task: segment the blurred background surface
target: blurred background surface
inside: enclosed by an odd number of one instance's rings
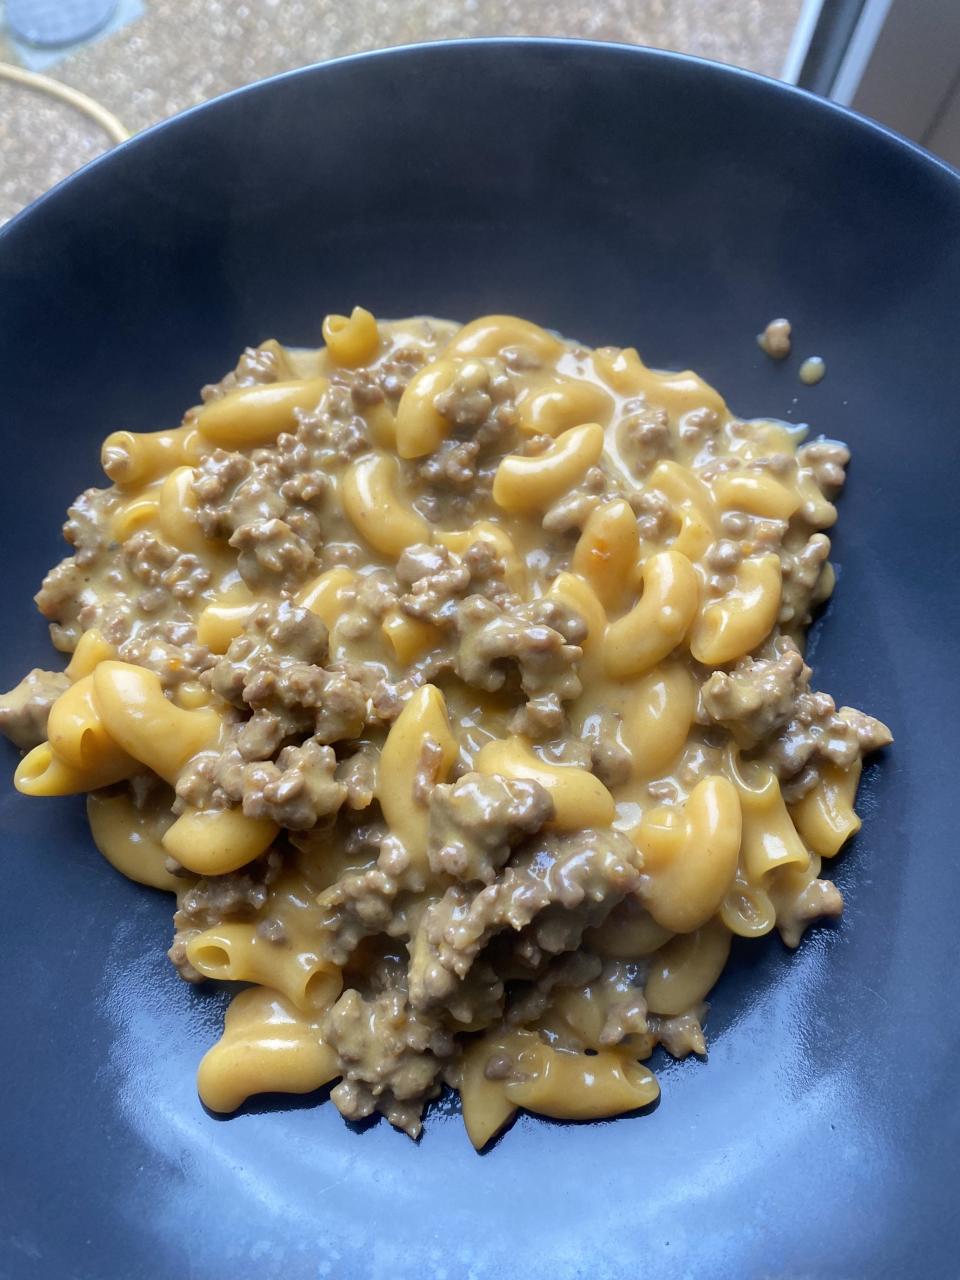
[[[867,111],[958,161],[951,153],[953,131],[960,154],[960,0],[6,0],[0,0],[0,61],[12,68],[43,73],[94,98],[131,133],[226,91],[279,72],[350,53],[416,41],[483,36],[562,36],[649,45],[714,59],[801,84]],[[0,77],[0,223],[113,143],[101,125],[69,105],[33,88]]]

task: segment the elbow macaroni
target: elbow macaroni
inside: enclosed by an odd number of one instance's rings
[[[331,1098],[352,1118],[378,1109],[415,1135],[423,1102],[445,1081],[459,1090],[469,1140],[481,1149],[523,1109],[565,1121],[604,1118],[651,1105],[660,1089],[644,1062],[659,1041],[675,1055],[705,1051],[700,1020],[736,937],[759,938],[775,929],[793,947],[810,921],[838,914],[843,900],[819,870],[861,826],[854,809],[863,750],[884,740],[883,725],[807,694],[809,673],[791,646],[834,585],[824,533],[837,517],[818,457],[798,449],[800,430],[770,421],[742,423],[696,374],[652,371],[632,348],[588,350],[518,317],[486,315],[463,327],[425,319],[384,322],[361,307],[324,318],[320,352],[261,344],[174,429],[115,432],[103,443],[102,464],[114,486],[84,495],[73,512],[82,580],[67,603],[45,587],[38,598],[70,660],[63,675],[35,672],[0,700],[0,726],[29,746],[14,775],[25,796],[88,793],[87,820],[102,856],[131,880],[178,895],[173,959],[185,977],[255,984],[232,999],[221,1038],[199,1064],[198,1091],[208,1108],[229,1112],[260,1091],[310,1092],[336,1080]]]
[[[629,589],[639,549],[639,534],[636,517],[629,504],[622,498],[597,506],[588,518],[574,549],[571,568],[590,583],[605,608],[611,611],[618,609]]]
[[[250,818],[237,809],[221,809],[199,810],[187,808],[164,833],[162,843],[168,853],[189,870],[199,875],[224,875],[250,863],[270,847],[279,830],[277,824],[267,819]]]
[[[90,679],[96,706],[110,739],[132,757],[172,784],[188,760],[219,737],[222,724],[221,716],[212,709],[187,711],[176,707],[164,696],[158,676],[136,665],[113,661],[99,663]]]
[[[697,610],[699,590],[696,574],[685,556],[673,549],[652,555],[644,564],[642,573],[643,595],[627,614],[608,628],[604,648],[604,661],[608,675],[619,679],[639,676],[668,656],[683,640]]]
[[[285,997],[269,989],[253,987],[235,996],[228,1009],[222,1038],[204,1057],[198,1070],[198,1089],[203,1102],[214,1112],[232,1112],[252,1095],[266,1091],[300,1094],[318,1089],[338,1075],[336,1054],[319,1039],[319,1017],[307,1022]]]
[[[192,462],[202,454],[202,446],[195,426],[186,425],[173,430],[144,433],[121,431],[111,433],[104,442],[101,453],[101,461],[104,471],[115,484],[124,488],[139,486],[165,476],[176,467]]]
[[[493,500],[502,509],[510,512],[525,513],[543,510],[569,490],[600,457],[604,446],[604,430],[598,423],[589,423],[566,430],[543,453],[532,455],[507,455],[500,463],[493,481]]]
[[[642,897],[649,912],[658,923],[676,933],[691,933],[706,924],[718,910],[736,874],[742,831],[741,804],[734,786],[723,776],[706,777],[694,787],[681,813],[673,808],[651,810],[632,834],[644,856]]]
[[[581,1120],[606,1118],[648,1106],[659,1097],[659,1087],[652,1073],[625,1053],[602,1050],[591,1055],[566,1051],[539,1042],[531,1051],[532,1069],[525,1079],[506,1084],[505,1092],[510,1102],[556,1119]]]
[[[404,845],[416,868],[422,868],[426,862],[428,815],[425,803],[417,794],[418,775],[424,766],[424,753],[435,747],[434,781],[445,781],[458,755],[458,744],[450,730],[445,701],[440,690],[427,684],[410,698],[389,732],[383,746],[380,765],[379,801],[388,826]]]
[[[737,575],[735,586],[728,595],[703,607],[692,629],[690,644],[691,653],[696,660],[708,666],[718,666],[732,662],[757,649],[770,633],[776,621],[781,601],[781,566],[778,556],[770,555],[744,561]]]
[[[199,525],[196,513],[197,502],[192,488],[196,475],[194,468],[185,466],[173,470],[162,483],[159,492],[157,519],[161,533],[171,545],[202,556],[207,552],[213,552]]]
[[[582,423],[599,423],[605,427],[612,414],[614,403],[609,393],[595,383],[563,375],[555,377],[544,389],[533,389],[517,402],[521,429],[529,435],[545,434],[556,437]]]
[[[790,817],[799,836],[813,853],[821,857],[833,857],[860,828],[861,822],[853,807],[862,767],[860,760],[845,769],[835,765],[825,766],[813,788],[789,807]]]
[[[430,540],[430,532],[427,523],[400,494],[397,462],[384,453],[378,456],[372,455],[354,464],[344,476],[342,486],[344,510],[357,530],[375,550],[387,556],[397,557],[409,546]]]
[[[112,794],[96,791],[87,796],[87,815],[94,843],[107,861],[129,879],[162,890],[177,892],[184,888],[184,875],[175,875],[167,868],[168,854],[162,843],[163,834],[170,824],[170,815],[152,810],[138,810],[129,794]]]
[[[353,368],[367,363],[375,357],[380,344],[379,332],[376,320],[368,310],[358,306],[353,308],[350,317],[331,314],[324,319],[322,331],[327,353],[334,363],[345,368]]]
[[[543,787],[553,800],[555,813],[545,826],[558,830],[575,830],[586,827],[605,827],[611,824],[615,815],[615,804],[611,794],[595,775],[582,768],[570,765],[551,764],[537,756],[528,742],[519,736],[487,743],[476,756],[475,766],[479,772],[514,779],[533,781]]]
[[[187,959],[202,975],[223,980],[248,982],[276,990],[300,1010],[325,1009],[335,1000],[342,987],[339,971],[325,963],[321,957],[310,951],[297,950],[291,955],[284,947],[259,936],[254,926],[247,923],[224,924],[200,932],[187,943]]]
[[[230,392],[221,398],[207,402],[197,415],[196,424],[201,435],[215,446],[247,448],[272,443],[281,432],[294,430],[297,410],[308,410],[316,407],[328,385],[325,377],[301,381],[278,382],[271,385],[244,387]]]
[[[451,360],[438,360],[427,366],[411,379],[401,396],[397,409],[395,428],[397,452],[402,459],[413,459],[434,453],[449,433],[451,424],[435,406],[436,397],[449,387],[457,373],[457,365]]]

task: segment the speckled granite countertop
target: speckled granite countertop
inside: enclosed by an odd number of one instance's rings
[[[418,41],[481,36],[562,36],[626,42],[684,51],[776,75],[781,66],[803,0],[543,0],[278,0],[146,0],[146,14],[113,34],[66,57],[49,73],[100,100],[134,131],[223,92],[282,71],[354,52]],[[30,91],[0,82],[0,222],[4,220],[109,145],[97,127],[73,110]],[[0,34],[0,59],[12,60]]]

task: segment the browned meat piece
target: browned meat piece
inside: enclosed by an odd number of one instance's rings
[[[211,681],[214,691],[237,707],[267,711],[279,718],[281,736],[309,732],[325,743],[357,737],[365,724],[367,697],[360,685],[340,672],[326,670],[320,664],[326,656],[327,634],[322,621],[309,611],[284,600],[277,603],[260,605],[249,620],[243,634],[232,641],[227,652],[212,670]]]
[[[353,399],[348,386],[332,384],[316,410],[298,413],[299,425],[297,432],[293,436],[279,437],[278,448],[287,455],[281,465],[290,475],[297,471],[314,474],[337,470],[353,458],[370,447],[366,423],[356,412]]]
[[[314,826],[320,818],[338,811],[347,796],[347,787],[335,778],[337,763],[333,749],[311,737],[299,746],[289,746],[280,751],[275,763],[269,761],[248,764],[243,770],[241,799],[244,814],[252,818],[270,818],[284,828],[294,830],[306,830]]]
[[[735,586],[735,572],[743,558],[742,548],[738,543],[729,539],[723,538],[711,544],[704,556],[704,561],[709,572],[705,583],[707,595],[724,595]]]
[[[359,1120],[377,1110],[412,1137],[420,1135],[423,1104],[439,1092],[437,1080],[445,1062],[452,1056],[456,1047],[452,1037],[435,1019],[411,1007],[403,990],[388,991],[369,999],[352,989],[345,991],[325,1016],[321,1030],[324,1041],[337,1053],[343,1078],[330,1096],[346,1119]]]
[[[802,446],[797,452],[797,465],[811,470],[818,485],[827,497],[834,497],[845,483],[845,469],[850,460],[850,452],[845,444],[824,439],[811,442]]]
[[[454,555],[445,548],[419,544],[405,551],[398,562],[397,575],[399,582],[409,590],[400,597],[399,608],[408,616],[429,622],[442,629],[456,629],[458,622],[458,603],[467,595],[506,600],[510,595],[503,581],[505,566],[489,544],[479,541],[469,546],[462,556]]]
[[[674,1058],[685,1058],[691,1053],[706,1055],[706,1042],[702,1027],[708,1008],[705,1003],[686,1013],[672,1016],[648,1015],[649,1052],[653,1051],[657,1043],[661,1043]],[[646,1053],[646,1044],[642,1049]]]
[[[525,1026],[539,1021],[549,1010],[556,990],[565,988],[584,989],[601,976],[603,964],[599,957],[588,951],[576,951],[550,959],[541,974],[529,983],[521,984],[512,997],[506,1013],[506,1023],[511,1026]]]
[[[313,549],[281,519],[267,519],[240,526],[230,538],[229,545],[238,551],[238,569],[245,583],[253,590],[292,590],[302,583],[316,567]]]
[[[240,387],[273,383],[279,380],[288,380],[295,376],[286,353],[281,345],[273,338],[259,346],[246,348],[241,356],[235,369],[217,383],[204,386],[200,394],[204,402],[218,398]]]
[[[773,656],[757,658],[746,657],[739,660],[729,672],[715,671],[702,687],[703,705],[711,720],[730,729],[744,746],[751,746],[783,727],[794,715],[798,697],[809,688],[810,671],[796,646],[791,641],[781,640]]]
[[[285,665],[319,666],[325,658],[327,650],[327,631],[322,621],[312,612],[285,601],[259,605],[247,622],[243,634],[231,642],[226,654],[218,663],[212,675],[212,688],[224,699],[242,708],[244,704],[243,689],[264,664],[270,664],[275,668]]]
[[[745,748],[760,748],[760,758],[771,764],[782,782],[785,798],[792,802],[816,784],[819,763],[827,761],[847,769],[862,756],[893,741],[889,729],[878,720],[850,707],[838,709],[830,695],[809,690],[811,671],[791,640],[778,639],[771,656],[740,659],[729,673],[714,672],[704,684],[702,692],[703,707],[710,719],[728,728]]]
[[[419,668],[410,675],[394,682],[384,675],[382,665],[374,662],[357,662],[348,660],[331,664],[329,670],[331,674],[342,676],[360,688],[367,699],[367,718],[369,723],[390,723],[397,718],[411,694],[419,687],[430,679],[430,673]]]
[[[644,1034],[649,1028],[647,1007],[641,988],[630,981],[629,966],[609,961],[602,978],[609,991],[605,1005],[605,1019],[598,1038],[600,1046],[614,1046],[631,1036]]]
[[[524,991],[512,1000],[507,1015],[507,1023],[519,1026],[538,1021],[550,1012],[557,991],[566,987],[582,991],[586,998],[575,1006],[571,1021],[567,1019],[572,1048],[580,1047],[578,1041],[596,1049],[618,1044],[629,1036],[644,1035],[648,1032],[648,1014],[642,988],[642,972],[637,965],[617,960],[602,961],[590,952],[574,951],[549,960],[543,973]],[[559,1029],[562,1025],[558,1018],[553,1025]]]
[[[371,868],[342,877],[320,896],[320,906],[326,911],[325,926],[330,932],[330,938],[324,940],[324,947],[331,960],[338,965],[345,964],[364,938],[387,930],[393,916],[396,898],[400,890],[399,879],[378,865]]]
[[[379,753],[375,747],[368,743],[361,744],[353,754],[347,756],[337,765],[336,778],[346,789],[345,804],[352,810],[364,810],[372,804],[377,783]]]
[[[450,387],[436,396],[434,402],[436,409],[456,427],[475,429],[486,421],[493,407],[493,400],[490,394],[490,372],[482,361],[474,360],[462,364]],[[504,372],[503,377],[509,378]]]
[[[528,700],[514,712],[509,723],[510,732],[524,736],[536,741],[558,737],[563,734],[567,726],[566,712],[558,695],[552,692],[544,692]]]
[[[206,538],[227,540],[241,527],[259,521],[283,517],[287,508],[279,493],[280,481],[276,467],[268,464],[257,466],[244,454],[217,449],[200,461],[193,487],[197,500],[198,519]],[[326,480],[321,478],[322,487],[326,488]]]
[[[262,761],[271,758],[280,747],[284,738],[283,722],[276,713],[262,709],[255,712],[249,720],[238,726],[236,736],[236,745],[240,755],[245,761]]]
[[[485,776],[469,772],[453,784],[442,784],[434,788],[429,811],[428,859],[434,873],[445,873],[465,882],[476,881],[490,884],[509,857],[513,847],[525,837],[535,833],[554,815],[555,806],[547,791],[538,783],[526,780],[511,780],[496,774]]]
[[[779,620],[782,625],[792,627],[805,626],[810,622],[813,610],[829,596],[833,588],[834,574],[828,562],[831,546],[829,538],[821,533],[816,533],[800,548],[785,547],[781,550],[782,590]]]
[[[589,744],[590,754],[589,767],[607,787],[616,787],[626,782],[631,776],[633,765],[633,756],[621,737],[622,717],[610,711],[603,711],[588,719],[584,726],[584,739]]]
[[[611,489],[607,476],[600,467],[594,466],[587,471],[580,483],[554,502],[546,511],[542,519],[542,528],[550,534],[561,534],[582,529],[593,510],[600,504],[618,495]]]
[[[387,397],[394,400],[398,399],[415,373],[424,365],[426,357],[421,349],[413,345],[396,348],[380,365],[377,374],[381,389]]]
[[[68,519],[63,528],[64,539],[73,546],[78,564],[88,569],[110,545],[110,515],[118,504],[115,491],[108,489],[90,488],[80,494],[68,511]]]
[[[82,630],[77,624],[79,615],[84,606],[96,599],[93,593],[87,586],[87,578],[75,557],[71,556],[64,559],[47,573],[34,599],[41,614],[59,627],[61,633],[70,636],[69,650],[73,650]]]
[[[65,673],[33,669],[10,691],[0,696],[0,731],[21,749],[28,750],[43,742],[47,736],[47,724],[51,707],[56,700],[71,684]]]
[[[68,512],[69,518],[64,527],[64,535],[77,551],[48,572],[35,599],[40,612],[52,622],[51,634],[58,648],[72,652],[83,630],[102,623],[106,602],[123,582],[123,567],[110,534],[112,516],[119,505],[115,490],[91,488],[80,495]],[[121,607],[112,603],[113,613],[132,614],[134,605],[127,603]],[[145,613],[152,606],[148,598]]]
[[[672,505],[666,495],[657,489],[649,489],[640,495],[632,504],[637,514],[639,532],[642,539],[657,541],[663,538],[674,526],[675,517]]]
[[[392,577],[386,570],[375,570],[363,576],[359,583],[347,593],[348,600],[340,617],[338,625],[338,634],[342,640],[355,640],[364,638],[378,632],[384,618],[397,602],[396,587]]]
[[[426,910],[411,944],[410,998],[417,1007],[433,1007],[448,1000],[490,939],[502,930],[511,929],[520,935],[524,958],[532,967],[539,963],[542,953],[555,954],[575,948],[584,929],[600,922],[617,902],[639,884],[640,855],[632,841],[615,830],[585,829],[575,833],[542,836],[524,846],[494,883],[478,891],[461,884],[452,886]]]
[[[139,530],[122,544],[122,556],[130,576],[141,586],[149,589],[158,588],[171,588],[174,583],[184,580],[192,569],[199,569],[203,575],[197,582],[198,589],[209,584],[210,576],[208,571],[203,570],[197,557],[189,557],[189,568],[185,571],[178,571],[172,578],[168,576],[181,556],[177,549],[146,530]]]
[[[369,824],[354,831],[353,843],[360,849],[367,847],[378,850],[376,864],[343,876],[321,894],[318,901],[324,913],[324,951],[334,963],[343,967],[363,939],[378,933],[388,933],[392,936],[405,936],[406,922],[397,909],[397,901],[402,889],[402,879],[410,864],[409,854],[400,841],[390,835],[378,824]]]
[[[184,805],[202,809],[218,809],[240,804],[248,817],[269,818],[290,831],[311,829],[321,819],[337,812],[348,796],[348,787],[338,776],[339,766],[333,749],[312,736],[297,745],[285,745],[273,761],[275,718],[267,714],[259,723],[255,720],[232,727],[219,745],[197,754],[184,768],[177,781],[175,811],[182,811]],[[254,750],[266,752],[262,759],[251,754]]]
[[[236,733],[231,737],[228,733],[224,741],[217,746],[201,752],[188,761],[176,780],[174,812],[181,813],[186,805],[198,809],[223,809],[239,803],[242,796],[243,771],[246,761],[239,748]]]
[[[501,456],[516,444],[517,411],[513,399],[515,391],[513,379],[498,359],[472,359],[463,362],[450,386],[436,396],[434,402],[437,409],[451,423],[451,434],[427,457],[410,465],[409,472],[427,491],[418,497],[416,505],[428,520],[435,521],[447,516],[466,521],[488,500],[495,470]]]
[[[487,448],[495,443],[503,445],[503,433],[515,425],[517,417],[513,402],[516,392],[515,381],[502,363],[495,359],[469,359],[461,364],[451,385],[435,397],[434,404],[439,413],[450,421],[456,434],[478,441],[481,448]]]
[[[624,416],[617,428],[617,441],[623,457],[635,475],[639,477],[644,476],[658,460],[671,456],[672,448],[668,417],[666,412],[661,406],[651,406],[641,402],[633,411]]]
[[[272,447],[254,450],[249,456],[217,449],[201,461],[193,486],[198,502],[197,516],[206,536],[226,540],[241,550],[241,570],[251,587],[296,585],[306,573],[321,567],[316,557],[347,528],[343,516],[329,505],[329,472],[369,446],[364,420],[356,414],[349,387],[332,385],[315,411],[298,411],[298,427],[293,433],[282,433]]]
[[[823,693],[803,693],[798,700],[794,718],[766,748],[765,755],[781,779],[784,797],[789,803],[797,800],[816,784],[819,765],[823,760],[847,769],[864,755],[890,744],[893,739],[889,728],[880,721],[854,708],[842,707],[837,711],[833,698]]]
[[[153,623],[139,629],[135,635],[126,640],[119,646],[118,655],[121,660],[145,667],[158,675],[164,689],[171,690],[188,681],[195,681],[215,664],[216,658],[207,647],[195,643],[197,629],[191,624],[184,624],[183,633],[168,623]],[[174,638],[167,638],[172,630]]]
[[[574,833],[544,838],[539,852],[532,852],[539,870],[545,860],[556,858],[545,878],[553,898],[517,939],[516,954],[531,966],[538,966],[545,956],[555,955],[579,947],[585,929],[599,925],[620,901],[637,887],[642,859],[633,842],[615,829],[584,829]]]
[[[516,670],[522,690],[530,697],[551,692],[563,701],[577,697],[582,689],[575,667],[582,655],[579,641],[585,638],[587,628],[579,616],[546,599],[522,603],[508,608],[482,596],[470,596],[459,604],[457,615],[460,645],[455,664],[457,674],[470,686],[489,691],[496,691],[504,686],[510,666]]]
[[[367,717],[367,700],[364,690],[358,683],[335,671],[329,671],[326,675],[319,706],[314,717],[314,734],[319,742],[334,743],[356,738],[362,731]]]
[[[679,435],[687,446],[701,445],[709,443],[709,448],[712,453],[717,447],[717,433],[720,426],[720,418],[716,411],[706,406],[686,412],[680,420]]]
[[[418,544],[404,551],[397,565],[397,577],[400,584],[409,590],[400,598],[400,609],[407,615],[443,628],[453,628],[456,624],[458,603],[471,584],[470,570],[462,559],[441,546],[436,547]]]

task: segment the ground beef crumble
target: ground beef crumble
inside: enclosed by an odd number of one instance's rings
[[[330,1096],[345,1118],[359,1121],[378,1109],[396,1126],[415,1138],[420,1132],[423,1104],[439,1092],[438,1078],[445,1063],[455,1052],[454,1038],[432,1017],[412,1008],[402,990],[389,991],[372,998],[364,998],[357,989],[344,992],[323,1020],[321,1031],[325,1041],[337,1052],[342,1078]]]
[[[537,964],[542,953],[550,955],[575,948],[584,929],[598,923],[624,895],[639,885],[639,855],[633,843],[615,830],[585,830],[571,834],[541,836],[524,846],[491,884],[479,889],[462,884],[451,886],[424,914],[411,945],[410,996],[415,1005],[429,1008],[448,1000],[492,936],[507,928],[516,932],[526,963]]]
[[[516,446],[518,416],[514,400],[514,379],[499,359],[467,359],[460,366],[452,382],[434,397],[434,406],[450,425],[450,434],[431,455],[411,465],[410,472],[425,489],[415,502],[418,509],[432,523],[451,516],[466,520],[488,502],[494,473],[501,456]]]
[[[337,762],[333,749],[314,738],[308,738],[300,746],[288,746],[281,750],[276,760],[248,764],[243,771],[242,808],[246,816],[259,819],[267,818],[290,830],[306,830],[314,827],[320,818],[338,811],[347,796],[347,787],[336,778]]]
[[[268,712],[278,719],[280,736],[309,732],[323,744],[358,737],[367,719],[367,697],[362,687],[344,674],[321,666],[327,655],[327,631],[321,620],[309,611],[282,599],[277,605],[261,604],[251,616],[242,635],[231,642],[227,652],[210,672],[210,682],[214,691],[237,708]]]
[[[466,882],[475,881],[490,885],[519,841],[539,830],[555,813],[554,803],[543,787],[534,781],[468,773],[453,784],[443,784],[434,788],[430,801],[429,833],[427,850],[431,869]]]
[[[174,918],[174,938],[168,956],[183,979],[192,982],[203,981],[203,976],[188,962],[186,949],[191,939],[204,930],[215,927],[227,921],[247,921],[257,919],[267,904],[270,887],[279,876],[282,866],[281,854],[272,851],[242,870],[225,875],[206,877],[185,886],[178,896],[178,903]]]
[[[16,746],[28,751],[46,739],[47,733],[47,723],[52,705],[71,683],[64,673],[32,669],[14,689],[0,696],[0,729]]]
[[[554,694],[562,701],[576,699],[582,688],[576,666],[582,656],[580,643],[586,636],[586,627],[581,618],[557,603],[545,599],[505,606],[484,596],[469,596],[458,605],[456,621],[461,640],[455,663],[456,674],[469,686],[492,692],[504,687],[510,670],[515,672],[524,693],[532,697],[547,693]]]
[[[713,672],[702,688],[702,702],[709,720],[730,729],[745,748],[754,748],[763,743],[759,758],[770,764],[780,779],[786,800],[797,800],[818,782],[820,764],[828,762],[847,769],[866,754],[892,742],[890,731],[881,721],[847,706],[838,710],[831,696],[810,690],[809,683],[812,674],[793,642],[781,637],[770,656],[740,659],[729,672]]]
[[[256,347],[247,347],[241,356],[236,367],[217,383],[204,386],[201,392],[202,401],[206,402],[221,398],[230,392],[239,388],[258,385],[265,385],[292,378],[294,374],[287,354],[279,343],[272,339]]]

